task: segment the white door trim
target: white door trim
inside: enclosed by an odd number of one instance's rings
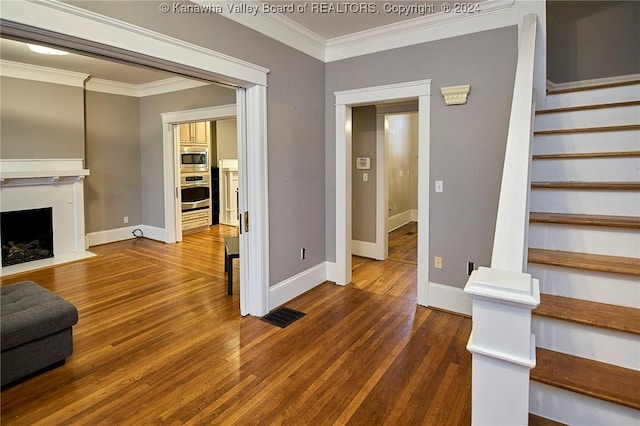
[[[418,305],[429,306],[428,290],[429,256],[428,252],[429,230],[429,169],[430,147],[430,113],[431,79],[427,80],[335,92],[336,104],[336,254],[335,279],[337,284],[345,285],[351,282],[352,274],[351,268],[352,208],[352,185],[351,178],[352,156],[352,117],[351,110],[353,106],[372,104],[383,102],[418,99],[418,116],[419,170],[418,183],[419,193],[418,208],[419,212],[418,229]]]
[[[245,282],[249,290],[245,293],[252,303],[246,304],[246,298],[241,298],[241,313],[262,316],[268,311],[267,299],[269,282],[268,263],[268,203],[266,187],[267,177],[266,85],[268,69],[122,21],[57,1],[35,2],[23,0],[2,3],[3,32],[22,37],[52,43],[62,48],[69,47],[109,57],[125,57],[133,63],[154,60],[158,67],[166,66],[170,72],[170,64],[178,64],[202,78],[243,88],[247,91],[246,106],[237,108],[237,120],[246,127],[248,164],[249,205],[252,209],[251,226],[256,231],[249,240],[251,261],[260,265]],[[165,194],[175,191],[173,181]],[[169,133],[165,127],[163,139]]]
[[[174,131],[175,125],[186,122],[201,121],[212,121],[236,118],[237,114],[236,104],[225,105],[191,110],[162,113],[161,117],[163,125],[163,145],[165,208],[165,243],[173,243],[182,241],[181,216],[181,207],[179,202],[180,172],[178,155],[179,143]],[[246,192],[246,187],[240,189]]]

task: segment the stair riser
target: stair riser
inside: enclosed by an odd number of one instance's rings
[[[536,115],[535,120],[535,131],[599,127],[639,124],[640,110],[640,105],[620,107],[587,110],[541,114]]]
[[[635,425],[640,415],[640,411],[575,393],[562,389],[531,381],[529,399],[529,409],[531,413],[567,424],[574,425]]]
[[[601,104],[619,102],[635,101],[640,99],[640,85],[631,85],[612,88],[568,93],[556,95],[550,95],[546,97],[545,105],[545,109],[561,108],[568,107]]]
[[[576,323],[533,315],[532,320],[532,331],[536,337],[536,346],[581,357],[640,371],[640,357],[638,357],[638,348],[640,344],[640,336],[629,333],[589,326]]]
[[[554,224],[532,223],[529,229],[529,247],[545,249],[627,257],[637,257],[640,252],[640,231],[620,228],[612,228],[585,226]]]
[[[532,148],[534,155],[541,154],[572,153],[607,152],[628,151],[636,151],[640,150],[640,130],[634,130],[632,131],[586,133],[579,133],[538,136],[534,137]]]
[[[535,278],[539,279],[541,293],[586,300],[596,302],[636,308],[640,308],[640,281],[635,277],[626,275],[559,267],[550,265],[530,264],[528,266],[528,272]]]
[[[576,190],[535,189],[531,191],[530,200],[531,211],[558,213],[605,215],[640,216],[640,204],[638,200],[640,196],[640,192],[636,191],[610,191]]]
[[[532,181],[566,181],[589,182],[635,182],[640,181],[640,157],[622,157],[620,158],[590,158],[568,159],[546,159],[534,160],[532,164],[531,175]]]

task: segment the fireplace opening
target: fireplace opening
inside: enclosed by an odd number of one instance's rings
[[[0,214],[0,228],[2,248],[2,267],[38,260],[53,257],[53,226],[52,207],[36,209],[5,212]]]

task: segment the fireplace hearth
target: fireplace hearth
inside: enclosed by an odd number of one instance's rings
[[[0,229],[2,244],[2,267],[9,266],[53,257],[53,208],[45,208],[2,212],[0,219]]]

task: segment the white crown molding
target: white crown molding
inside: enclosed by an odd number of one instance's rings
[[[174,77],[162,80],[139,85],[137,86],[139,97],[143,97],[178,91],[210,85],[211,83],[177,77]]]
[[[480,12],[466,14],[441,12],[400,22],[331,39],[327,41],[325,61],[330,62],[383,51],[474,33],[518,24],[518,14],[514,7],[516,0],[488,0],[480,3]]]
[[[640,80],[640,74],[629,74],[631,75],[616,76],[576,81],[561,83],[555,83],[548,79],[547,80],[547,90],[559,90],[580,88],[594,86]]]
[[[88,91],[134,97],[139,97],[138,85],[136,85],[120,82],[96,78],[92,78],[85,84],[85,89]]]
[[[39,66],[4,60],[0,60],[0,75],[4,77],[8,77],[50,83],[84,88],[84,82],[90,76],[87,74],[79,73]]]
[[[174,46],[184,52],[183,65],[206,71],[215,79],[227,84],[244,86],[254,84],[266,86],[268,70],[264,67],[156,32],[139,27],[129,23],[112,18],[56,0],[40,1],[14,0],[2,3],[2,18],[14,25],[23,25],[65,35],[80,40],[96,41],[105,45],[168,61],[174,60],[175,49],[166,46]],[[215,73],[208,70],[216,69]],[[202,64],[208,64],[204,68]]]
[[[262,3],[255,0],[247,0],[240,2],[233,0],[226,0],[224,7],[224,11],[221,15],[242,25],[252,29],[260,33],[324,62],[325,60],[326,40],[321,36],[313,32],[282,14],[274,13],[264,13],[262,10]],[[246,5],[245,7],[257,8],[255,15],[250,13],[244,13],[230,12],[228,8],[229,4]],[[211,0],[192,0],[192,2],[207,8],[211,4]]]

